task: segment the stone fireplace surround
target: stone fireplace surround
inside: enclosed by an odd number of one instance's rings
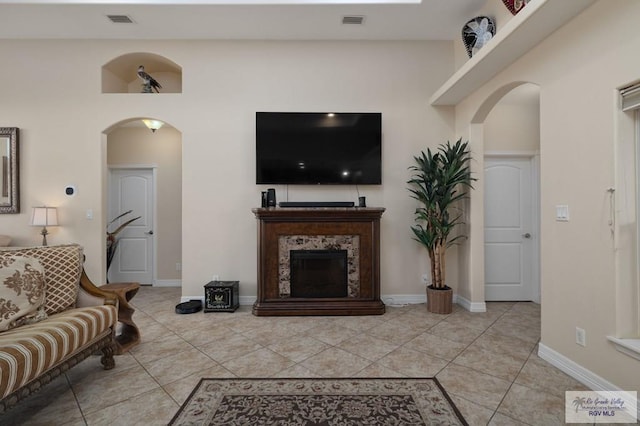
[[[271,207],[252,209],[258,221],[258,293],[252,314],[260,316],[309,315],[376,315],[384,313],[385,308],[380,296],[380,220],[385,208],[288,208]],[[298,298],[290,296],[290,263],[289,250],[302,250],[340,249],[348,251],[348,297],[317,298]]]
[[[347,250],[347,291],[348,297],[358,297],[359,293],[359,235],[284,235],[279,237],[279,291],[280,297],[290,297],[291,293],[291,285],[290,278],[291,272],[290,263],[291,265],[290,252],[294,250]]]

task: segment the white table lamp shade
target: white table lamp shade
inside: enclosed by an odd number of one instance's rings
[[[58,226],[57,208],[53,207],[34,207],[32,212],[31,223],[32,226]]]

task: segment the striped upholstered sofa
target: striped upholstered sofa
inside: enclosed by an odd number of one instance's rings
[[[74,365],[98,351],[102,352],[101,362],[105,370],[114,368],[114,336],[117,319],[117,299],[115,294],[103,291],[92,284],[83,270],[83,251],[81,246],[73,244],[57,246],[0,249],[0,414]]]

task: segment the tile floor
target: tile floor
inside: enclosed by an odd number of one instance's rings
[[[180,300],[180,289],[143,287],[132,301],[137,310],[133,318],[142,330],[143,342],[127,354],[116,357],[116,368],[109,371],[101,370],[98,355],[84,361],[0,418],[0,425],[166,425],[200,379],[206,377],[437,377],[471,425],[551,425],[564,423],[564,391],[587,389],[580,384],[535,355],[540,331],[540,307],[532,303],[488,303],[487,313],[470,313],[459,307],[446,316],[427,313],[424,304],[388,308],[384,316],[335,317],[254,317],[249,306],[242,306],[234,313],[203,313],[176,315],[173,308]]]

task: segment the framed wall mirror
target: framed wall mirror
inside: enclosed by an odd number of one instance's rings
[[[5,214],[10,214],[19,213],[19,158],[18,135],[18,128],[14,127],[0,127],[0,213]]]

